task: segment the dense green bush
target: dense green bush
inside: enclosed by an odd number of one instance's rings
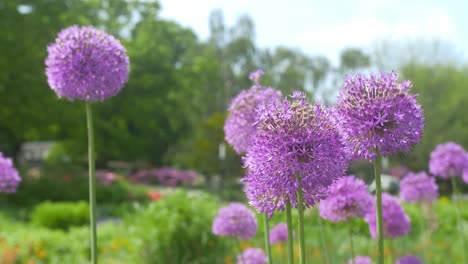
[[[32,223],[46,228],[68,230],[71,226],[81,226],[85,225],[89,223],[89,207],[87,203],[83,201],[79,202],[44,202],[36,206],[33,211],[31,215],[31,221]]]
[[[211,228],[213,219],[220,205],[214,197],[202,192],[187,192],[179,190],[166,196],[161,200],[143,208],[129,218],[130,226],[129,230],[133,230],[132,236],[140,237],[142,241],[140,252],[143,258],[142,263],[223,263],[223,258],[225,250],[221,239],[213,235]]]

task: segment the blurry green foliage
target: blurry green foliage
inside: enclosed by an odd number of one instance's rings
[[[33,210],[31,214],[31,222],[36,225],[52,229],[58,229],[67,230],[71,227],[76,226],[83,226],[89,224],[89,207],[87,202],[82,201],[80,202],[44,202],[37,205]]]

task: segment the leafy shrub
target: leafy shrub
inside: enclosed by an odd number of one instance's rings
[[[80,226],[85,225],[89,223],[89,207],[87,203],[82,201],[83,202],[45,202],[40,204],[35,207],[31,215],[31,222],[33,223],[47,228],[56,229],[68,230],[71,226]]]
[[[214,235],[211,230],[212,221],[219,207],[217,200],[212,196],[202,192],[189,192],[178,190],[171,194],[165,195],[162,200],[150,204],[146,207],[141,209],[128,220],[131,227],[129,230],[134,230],[136,236],[142,238],[140,253],[143,258],[142,263],[223,263],[224,247],[222,240]]]

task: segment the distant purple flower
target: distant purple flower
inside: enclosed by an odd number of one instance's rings
[[[423,263],[418,257],[410,255],[402,257],[401,258],[397,260],[395,264],[423,264]]]
[[[189,185],[194,183],[199,176],[197,172],[190,170],[181,170],[169,167],[163,167],[158,169],[146,170],[141,170],[131,176],[132,180],[136,182],[148,184],[153,182],[158,183],[164,186],[170,186],[172,187],[180,185]]]
[[[96,177],[102,185],[108,186],[110,185],[118,179],[117,175],[114,173],[109,171],[101,170],[97,170],[96,173]]]
[[[432,174],[440,177],[444,179],[448,179],[450,177],[454,177],[459,176],[468,177],[467,172],[468,174],[468,156],[462,146],[453,142],[449,142],[444,144],[439,144],[433,151],[430,158],[429,165],[429,169]]]
[[[240,203],[231,203],[229,206],[221,208],[215,218],[213,223],[212,230],[215,235],[222,236],[229,236],[244,240],[250,238],[254,236],[257,230],[257,222],[254,213],[244,205]]]
[[[242,254],[237,256],[237,264],[266,264],[268,260],[262,249],[258,248],[248,248],[242,252]]]
[[[262,76],[263,76],[265,72],[263,71],[265,70],[259,69],[255,71],[250,73],[249,75],[249,79],[255,83],[256,84],[258,84],[261,77]]]
[[[325,197],[328,186],[337,178],[343,176],[348,165],[348,161],[342,140],[330,116],[331,112],[320,106],[314,106],[307,101],[304,94],[294,91],[291,102],[286,99],[276,101],[269,105],[264,105],[260,110],[260,114],[257,125],[258,130],[243,160],[247,175],[242,179],[245,184],[244,190],[251,205],[258,211],[262,213],[267,213],[271,216],[275,210],[283,210],[286,203],[289,199],[293,207],[297,207],[297,192],[299,186],[296,175],[301,175],[305,207],[312,206]]]
[[[356,256],[354,259],[354,263],[353,260],[349,260],[348,263],[349,264],[371,264],[373,263],[371,258],[367,256]]]
[[[273,101],[281,97],[281,92],[272,88],[262,87],[259,83],[259,78],[263,73],[262,69],[250,74],[250,78],[256,83],[249,90],[243,90],[235,97],[232,100],[228,110],[229,114],[225,122],[224,127],[225,136],[226,140],[238,154],[244,153],[251,143],[251,140],[256,131],[255,122],[258,116],[257,109],[259,105]]]
[[[349,143],[349,151],[356,158],[369,159],[374,160],[377,153],[386,156],[402,151],[409,151],[412,146],[421,140],[424,124],[424,117],[421,107],[416,100],[416,96],[409,93],[411,85],[410,81],[397,82],[397,74],[392,72],[368,76],[360,75],[350,76],[346,79],[344,87],[340,92],[337,107],[341,133]]]
[[[354,218],[364,217],[372,206],[372,197],[367,190],[368,188],[364,181],[353,176],[347,176],[339,179],[330,186],[328,196],[319,203],[319,210],[320,216],[334,222],[343,221]]]
[[[13,163],[11,158],[5,157],[4,158],[3,153],[0,152],[0,193],[12,193],[16,192],[17,188],[18,187],[21,180],[21,178],[18,173],[18,171],[14,168]]]
[[[127,81],[129,69],[129,59],[124,48],[119,41],[112,36],[91,26],[85,26],[81,27],[76,25],[65,29],[60,32],[54,43],[47,47],[48,55],[45,61],[46,67],[46,73],[49,85],[56,92],[59,97],[64,97],[70,100],[76,100],[93,101],[98,100],[102,101],[108,98],[116,95]]]
[[[288,238],[288,234],[287,225],[284,223],[279,223],[270,230],[269,242],[273,245],[274,244],[285,242],[286,242]]]
[[[387,193],[382,193],[382,208],[383,230],[383,238],[393,238],[405,235],[409,233],[410,229],[410,219],[401,206],[397,198]],[[365,217],[366,222],[368,223],[370,232],[373,238],[377,238],[376,214],[375,205],[374,201],[373,207]]]
[[[431,201],[438,197],[438,187],[435,181],[435,177],[430,177],[424,172],[415,173],[409,172],[403,179],[400,183],[400,195],[403,200],[407,202],[414,202]]]

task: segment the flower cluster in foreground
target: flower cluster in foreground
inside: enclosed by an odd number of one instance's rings
[[[245,250],[238,256],[237,257],[237,264],[266,264],[267,262],[267,258],[262,249],[258,248],[249,248]]]
[[[267,213],[271,216],[275,210],[283,210],[288,201],[297,208],[296,194],[300,185],[297,179],[301,179],[302,189],[304,196],[304,206],[312,206],[325,197],[328,187],[338,178],[344,175],[348,165],[348,160],[342,140],[331,117],[331,112],[318,105],[314,106],[307,101],[305,95],[300,92],[294,92],[290,101],[285,98],[264,106],[260,109],[257,124],[257,131],[243,161],[247,170],[243,180],[245,184],[244,190],[250,203],[258,212]]]
[[[230,205],[222,208],[219,211],[213,222],[212,230],[215,235],[222,236],[228,236],[244,240],[248,239],[254,236],[257,230],[257,222],[254,213],[244,205],[240,203],[231,203]]]
[[[360,179],[356,178],[353,176],[347,176],[339,179],[330,186],[327,198],[321,201],[319,205],[319,210],[320,216],[334,222],[343,221],[354,218],[364,217],[372,206],[372,196],[368,193],[366,184]]]
[[[429,176],[424,172],[414,173],[410,172],[403,179],[400,183],[400,195],[403,200],[407,202],[415,202],[432,201],[438,197],[438,187],[435,181],[435,178]]]
[[[382,193],[382,207],[383,229],[383,236],[386,238],[393,238],[405,235],[409,233],[410,229],[410,219],[401,206],[397,198],[387,193]],[[373,209],[364,217],[369,226],[370,233],[373,238],[377,238],[377,230],[376,215],[375,204],[374,202]]]
[[[340,92],[336,108],[338,112],[337,118],[339,119],[342,134],[349,144],[349,153],[357,158],[374,160],[378,154],[386,156],[402,151],[409,151],[412,146],[421,140],[424,123],[424,118],[421,106],[416,102],[416,96],[409,93],[411,85],[410,81],[397,82],[397,74],[393,72],[367,76],[361,75],[350,76],[346,79],[344,88]]]
[[[13,165],[12,159],[7,157],[3,157],[3,153],[0,152],[0,193],[11,193],[16,192],[17,189],[21,180],[21,177],[20,177],[18,172]]]
[[[64,97],[70,100],[101,101],[116,95],[127,81],[129,70],[129,59],[124,48],[119,41],[112,36],[91,26],[72,26],[61,31],[53,44],[47,47],[48,55],[45,62],[46,66],[46,73],[49,85],[57,94],[60,97]]]

